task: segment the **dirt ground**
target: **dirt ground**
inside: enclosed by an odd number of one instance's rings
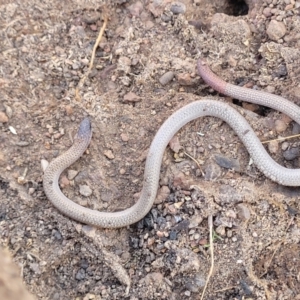
[[[180,107],[205,97],[230,103],[246,117],[261,140],[265,141],[300,133],[300,126],[282,114],[267,108],[243,103],[216,93],[197,76],[195,65],[199,57],[205,57],[212,70],[228,82],[281,95],[300,106],[300,3],[294,0],[231,1],[227,0],[182,0],[178,2],[169,0],[113,1],[42,1],[38,0],[0,1],[0,100],[0,244],[9,250],[27,288],[38,299],[131,299],[200,299],[210,267],[208,217],[213,214],[214,228],[214,269],[204,299],[300,299],[300,251],[299,188],[283,187],[264,177],[252,163],[247,152],[230,127],[219,119],[208,117],[191,122],[179,132],[165,152],[158,195],[152,210],[142,221],[129,227],[115,230],[98,229],[73,221],[54,208],[43,192],[41,160],[51,161],[71,146],[73,137],[83,116],[91,116],[93,137],[87,153],[62,175],[60,182],[64,194],[79,204],[101,211],[115,211],[130,207],[137,199],[142,186],[145,160],[151,141],[164,120]],[[299,141],[295,138],[266,144],[269,153],[277,162],[289,168],[299,168]],[[105,33],[97,50],[93,69],[79,89],[80,99],[75,99],[75,89],[87,71],[93,47],[106,14],[109,18]],[[0,278],[6,278],[6,271],[0,267]]]

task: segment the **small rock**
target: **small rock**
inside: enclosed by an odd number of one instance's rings
[[[143,6],[142,2],[138,1],[134,3],[128,7],[128,9],[131,15],[134,16],[139,17],[141,13],[143,10]]]
[[[96,11],[88,11],[90,10],[86,11],[85,12],[83,16],[83,21],[88,24],[90,25],[97,22],[101,17],[100,13]]]
[[[70,105],[66,105],[65,108],[66,114],[69,116],[73,114],[73,107]]]
[[[241,203],[237,205],[238,215],[238,216],[240,219],[245,221],[250,219],[251,215],[249,210],[247,206],[245,204]]]
[[[229,158],[220,154],[215,154],[214,156],[216,163],[220,166],[224,168],[229,169],[236,170],[234,171],[240,172],[240,165],[238,160],[237,159]]]
[[[223,225],[221,225],[216,228],[216,233],[221,236],[225,236],[226,233],[225,228]]]
[[[178,172],[175,173],[173,179],[173,183],[174,187],[182,187],[184,189],[189,189],[190,184],[188,180],[183,172],[178,171]]]
[[[157,196],[154,202],[155,204],[159,204],[163,202],[170,194],[170,189],[166,186],[162,186],[158,191]]]
[[[268,148],[270,152],[270,153],[275,154],[277,153],[279,148],[279,144],[278,141],[274,140],[275,141],[270,141],[268,144]]]
[[[299,148],[290,148],[283,152],[283,155],[286,160],[290,160],[289,161],[294,159],[299,156]]]
[[[43,159],[41,161],[41,167],[43,171],[44,172],[48,166],[49,164],[49,162],[47,160]],[[1,162],[1,152],[0,154],[0,164]]]
[[[194,216],[190,218],[190,223],[188,227],[188,228],[192,229],[190,228],[194,228],[200,225],[203,220],[203,217],[199,214],[198,214],[194,215]]]
[[[80,262],[80,267],[84,269],[85,270],[89,267],[89,263],[88,260],[84,259],[83,258]]]
[[[145,29],[148,30],[149,30],[155,26],[155,25],[151,20],[147,20],[145,23]]]
[[[77,184],[81,184],[85,183],[88,178],[88,174],[86,170],[83,170],[82,172],[81,170],[75,178],[76,185]]]
[[[300,125],[297,123],[293,123],[292,134],[295,135],[300,133]]]
[[[194,84],[194,82],[189,73],[181,73],[177,75],[177,79],[179,84],[183,86],[190,86]]]
[[[85,279],[86,275],[86,274],[85,270],[81,268],[82,269],[79,269],[75,277],[77,280],[81,280]]]
[[[123,101],[126,102],[137,102],[141,101],[141,97],[140,97],[135,94],[136,93],[130,92],[126,94],[125,94],[123,98]]]
[[[169,205],[167,206],[168,212],[169,214],[174,215],[177,213],[177,209],[175,208],[174,204]]]
[[[237,217],[235,212],[233,210],[230,210],[226,211],[225,215],[230,218],[235,219],[237,218],[235,217]]]
[[[52,236],[53,235],[55,239],[60,240],[62,239],[62,237],[61,233],[57,230],[53,230],[52,232]]]
[[[125,133],[121,133],[121,137],[122,141],[127,142],[128,142],[129,138],[127,134]]]
[[[271,10],[271,8],[267,7],[263,10],[263,15],[267,17],[270,17],[272,15]]]
[[[131,63],[131,59],[125,56],[121,56],[118,61],[118,68],[123,71],[127,74],[130,73],[131,67],[130,69]]]
[[[159,81],[162,85],[166,85],[167,84],[173,79],[175,75],[174,72],[170,71],[166,73],[160,77]]]
[[[28,189],[28,194],[31,195],[35,192],[35,189],[31,187],[31,188]]]
[[[3,104],[3,105],[5,108],[5,112],[8,118],[12,118],[13,114],[12,108],[6,104]]]
[[[9,131],[13,134],[17,134],[17,132],[15,128],[11,126],[8,126]]]
[[[283,142],[281,146],[281,149],[284,151],[288,149],[289,147],[289,143],[287,142]]]
[[[219,188],[219,197],[216,197],[215,200],[218,204],[225,205],[223,204],[237,203],[241,201],[242,200],[242,196],[232,187],[230,185],[222,184]]]
[[[165,237],[165,235],[163,231],[157,231],[156,233],[159,238]]]
[[[210,181],[211,181],[221,176],[221,169],[218,165],[213,162],[210,161],[209,163],[205,165],[204,170],[203,170],[205,175],[204,176],[205,180]]]
[[[170,141],[169,144],[170,148],[176,153],[180,152],[178,151],[183,147],[180,144],[178,136],[174,136]]]
[[[21,147],[25,147],[29,145],[29,142],[25,141],[20,141],[16,143],[16,145]]]
[[[6,162],[6,158],[3,152],[0,150],[0,166],[4,166],[4,165]],[[44,172],[45,169],[42,168]]]
[[[176,240],[177,238],[177,232],[173,230],[172,230],[169,235],[169,239],[172,240]]]
[[[60,182],[60,186],[63,188],[69,185],[70,183],[68,179],[64,174],[62,177],[61,175]]]
[[[287,69],[285,65],[280,65],[273,71],[272,75],[273,77],[282,78],[280,77],[285,77],[288,73]]]
[[[68,178],[69,180],[73,180],[77,175],[79,172],[75,170],[68,170],[67,174],[68,172]]]
[[[107,158],[111,160],[115,158],[112,151],[110,150],[106,150],[105,149],[104,154]]]
[[[0,123],[4,123],[8,122],[8,118],[6,114],[4,112],[0,112]]]
[[[173,12],[175,14],[184,14],[186,11],[186,5],[184,3],[180,2],[174,2],[171,4],[170,11]]]
[[[88,197],[92,195],[92,191],[90,187],[86,185],[82,185],[78,186],[80,187],[79,193],[82,195],[86,197]]]
[[[291,2],[290,4],[286,5],[285,10],[285,11],[292,10],[294,6]]]
[[[97,297],[93,294],[89,293],[85,295],[83,299],[84,300],[92,300],[96,298]]]
[[[148,285],[151,286],[154,284],[156,286],[161,286],[164,280],[164,275],[158,272],[148,273],[142,280]]]
[[[29,266],[32,271],[37,274],[41,274],[41,271],[39,265],[36,263],[30,263]]]
[[[267,34],[271,40],[277,41],[278,40],[283,37],[286,33],[286,27],[284,23],[275,20],[271,20],[267,28]]]
[[[185,284],[185,287],[189,290],[184,293],[188,296],[186,293],[188,292],[199,293],[201,289],[205,286],[206,279],[205,278],[202,274],[198,273],[195,273],[197,274],[191,276],[187,278],[187,280]]]
[[[80,67],[80,63],[78,62],[74,62],[72,65],[72,69],[74,70],[78,70]]]

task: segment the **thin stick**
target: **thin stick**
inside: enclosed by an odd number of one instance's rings
[[[104,17],[104,22],[101,28],[99,33],[95,44],[93,48],[92,54],[89,67],[89,70],[91,70],[93,66],[95,55],[97,48],[102,38],[104,32],[107,25],[108,19],[106,15]]]
[[[203,300],[205,293],[207,287],[211,276],[212,276],[213,271],[214,267],[214,257],[213,240],[213,225],[212,216],[211,214],[208,218],[209,232],[209,239],[210,247],[211,261],[211,265],[209,273],[207,277],[207,279],[203,290],[202,293],[200,300]]]
[[[204,174],[200,165],[198,161],[193,157],[186,152],[184,150],[184,154],[194,161],[197,165],[202,174],[203,177],[204,175]]]
[[[108,19],[107,15],[105,15],[104,18],[104,22],[100,30],[96,41],[93,48],[91,57],[89,67],[87,71],[84,76],[83,76],[79,82],[75,91],[75,99],[80,102],[79,87],[83,86],[84,83],[86,78],[92,69],[94,63],[95,55],[97,48],[101,40],[104,33],[105,29],[107,25]]]
[[[287,139],[295,138],[296,137],[300,137],[300,134],[298,134],[294,135],[285,137],[283,137],[276,139],[264,141],[261,143],[264,144],[269,143],[273,141],[283,141]]]

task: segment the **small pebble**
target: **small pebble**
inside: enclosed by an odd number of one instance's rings
[[[128,9],[131,15],[137,17],[139,17],[141,13],[143,10],[143,5],[141,1],[138,1],[134,3],[128,7]]]
[[[122,133],[121,136],[122,141],[127,142],[128,142],[129,138],[127,134],[126,133]]]
[[[181,73],[177,75],[177,79],[179,84],[183,86],[190,86],[194,84],[194,83],[189,73]]]
[[[32,195],[35,191],[35,189],[31,187],[31,188],[28,189],[29,196],[30,195]]]
[[[21,147],[25,147],[29,145],[29,142],[25,141],[20,141],[16,143],[16,145]]]
[[[190,218],[189,228],[192,229],[190,228],[194,228],[200,225],[200,224],[203,220],[203,217],[199,214],[198,214],[194,215],[194,216]]]
[[[162,85],[166,85],[167,84],[171,81],[172,81],[175,75],[174,72],[170,71],[166,73],[160,77],[159,81]]]
[[[270,17],[272,15],[271,10],[271,8],[267,7],[263,10],[263,14],[267,17]]]
[[[237,159],[229,158],[223,155],[219,154],[215,154],[214,157],[217,164],[222,167],[227,169],[231,169],[236,171],[239,172],[240,170],[240,165],[238,160]]]
[[[295,135],[300,133],[300,125],[297,123],[293,123],[292,134]]]
[[[66,105],[65,108],[66,114],[69,116],[73,114],[73,107],[70,105]]]
[[[191,296],[191,292],[190,291],[186,291],[184,292],[185,296],[190,297]]]
[[[75,277],[77,280],[81,280],[85,279],[86,275],[86,274],[85,270],[81,268],[82,269],[79,269]]]
[[[238,215],[238,217],[242,220],[249,220],[251,215],[249,210],[247,206],[245,204],[241,203],[237,205]]]
[[[287,142],[283,142],[281,146],[281,149],[284,151],[288,149],[289,147],[289,143]]]
[[[286,33],[286,27],[284,23],[282,22],[277,21],[273,19],[273,21],[272,19],[267,27],[267,34],[270,39],[276,41],[282,38]]]
[[[107,158],[112,160],[113,159],[115,158],[112,151],[110,150],[106,150],[105,149],[104,154]]]
[[[220,176],[221,176],[222,172],[221,168],[215,163],[210,161],[209,163],[204,166],[204,176],[205,180],[210,181],[214,180]]]
[[[13,114],[12,108],[9,106],[5,104],[3,104],[5,108],[5,112],[8,118],[11,118]]]
[[[41,167],[43,171],[44,172],[48,166],[49,164],[49,162],[47,160],[43,159],[41,161]]]
[[[275,130],[279,133],[284,132],[287,128],[287,124],[281,120],[276,120],[275,123]]]
[[[9,131],[13,134],[17,134],[17,132],[15,128],[11,126],[8,126]]]
[[[175,14],[184,14],[186,11],[186,5],[184,3],[180,2],[174,2],[171,4],[170,11],[173,12]]]
[[[279,144],[278,141],[277,141],[273,140],[275,141],[270,141],[268,144],[268,148],[270,152],[270,153],[275,154],[277,153],[279,148]]]
[[[8,118],[6,114],[4,112],[0,112],[0,123],[4,123],[8,122]]]
[[[177,135],[176,135],[170,140],[169,144],[170,148],[176,153],[178,153],[181,148],[182,150],[182,147],[179,141],[179,139]]]
[[[68,170],[67,174],[68,172],[68,178],[69,180],[73,180],[77,175],[79,172],[75,170]]]
[[[137,102],[141,101],[142,98],[137,95],[136,94],[132,92],[128,92],[128,93],[124,95],[123,100],[123,102]]]
[[[299,148],[291,148],[287,149],[287,150],[283,152],[283,155],[286,160],[290,160],[289,161],[294,159],[299,156]]]
[[[63,188],[69,185],[70,183],[68,179],[64,174],[62,177],[61,175],[60,182],[60,186]]]
[[[155,204],[159,204],[166,200],[167,198],[170,194],[170,188],[169,190],[168,186],[162,186],[158,191],[156,198],[154,202]]]
[[[80,187],[79,193],[82,195],[86,197],[88,197],[92,195],[92,191],[90,187],[86,185],[82,185],[78,186]]]

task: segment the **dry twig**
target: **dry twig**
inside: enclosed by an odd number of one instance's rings
[[[79,88],[83,86],[84,83],[86,78],[89,74],[92,69],[94,63],[95,55],[97,48],[100,42],[104,32],[107,25],[108,19],[107,15],[105,15],[104,18],[104,22],[100,30],[96,41],[93,48],[92,55],[90,61],[89,67],[87,71],[81,79],[75,91],[75,97],[77,101],[80,101]]]
[[[273,141],[284,141],[284,140],[293,138],[300,137],[300,134],[295,134],[297,135],[286,136],[288,137],[283,137],[271,140],[269,140],[261,142],[263,144],[269,143]]]
[[[209,232],[209,241],[210,245],[211,261],[211,265],[210,270],[208,274],[206,282],[203,290],[202,293],[200,300],[203,300],[205,293],[207,287],[211,276],[212,276],[214,265],[214,257],[213,240],[213,225],[212,216],[211,214],[208,218]]]

